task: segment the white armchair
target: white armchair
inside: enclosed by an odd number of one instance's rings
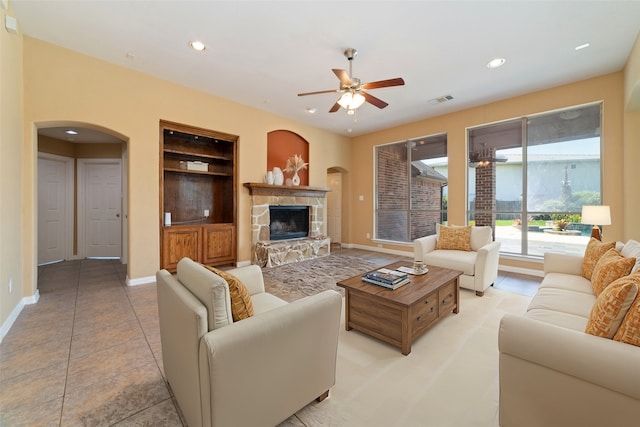
[[[487,288],[496,281],[498,268],[500,243],[492,240],[492,228],[488,226],[472,226],[470,236],[470,251],[446,249],[436,249],[439,236],[439,227],[437,227],[438,234],[423,237],[414,240],[414,259],[420,261],[424,261],[427,266],[432,265],[464,272],[460,279],[460,287],[475,290],[477,296],[482,296]]]
[[[250,295],[255,315],[243,320],[233,322],[228,282],[189,258],[183,258],[178,264],[175,276],[163,269],[156,274],[160,328],[164,373],[184,417],[189,427],[261,426],[278,424],[315,399],[325,399],[335,382],[338,337],[342,302],[341,295],[334,291],[327,291],[289,303],[265,292],[261,269],[254,265],[228,271],[245,284]]]

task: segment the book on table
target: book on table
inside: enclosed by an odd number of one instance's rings
[[[374,279],[370,279],[363,275],[362,280],[363,282],[376,285],[379,286],[389,289],[394,290],[410,282],[410,280],[408,276],[407,278],[394,283],[388,283],[380,281]]]
[[[402,286],[410,281],[409,276],[405,273],[384,268],[370,272],[362,276],[363,281],[393,289]]]

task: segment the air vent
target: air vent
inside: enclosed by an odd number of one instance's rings
[[[453,98],[451,95],[445,95],[432,99],[431,98],[428,102],[433,105],[435,105],[443,103],[454,99]]]

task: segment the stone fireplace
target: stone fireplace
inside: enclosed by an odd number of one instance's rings
[[[326,227],[324,222],[326,203],[326,192],[331,190],[327,188],[300,186],[281,186],[253,183],[244,183],[245,187],[249,188],[251,196],[251,228],[253,255],[253,262],[262,267],[270,267],[313,258],[329,254],[330,248],[330,239],[323,234]],[[301,222],[303,230],[306,222],[307,231],[292,231],[292,228],[299,228]],[[272,236],[276,231],[276,239]]]

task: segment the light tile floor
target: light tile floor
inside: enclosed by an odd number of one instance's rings
[[[40,267],[38,287],[41,297],[37,304],[25,306],[0,346],[0,426],[184,426],[163,376],[155,283],[127,288],[125,281],[126,266],[115,260],[82,260],[65,262]],[[534,293],[540,282],[539,278],[508,273],[499,276],[494,287],[526,295]],[[360,250],[340,250],[335,252],[364,257],[384,265],[401,258]],[[286,425],[306,425],[294,416],[287,420]]]
[[[126,267],[116,260],[81,260],[48,265],[39,268],[39,283],[40,299],[37,304],[25,306],[15,323],[0,345],[0,426],[146,425],[161,426],[183,426],[163,377],[155,284],[128,287],[124,284]]]

